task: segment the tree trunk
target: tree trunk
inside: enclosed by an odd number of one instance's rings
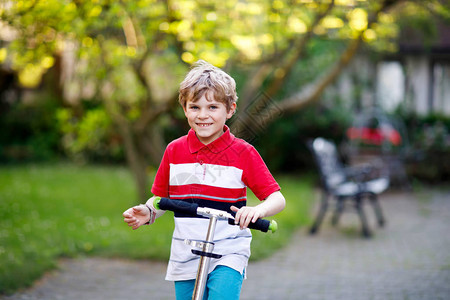
[[[114,91],[112,84],[108,82],[104,82],[101,89],[102,97],[105,107],[114,124],[123,140],[124,149],[127,163],[135,180],[138,196],[138,201],[141,202],[148,199],[147,189],[148,183],[148,177],[146,172],[147,164],[145,157],[140,150],[138,144],[138,137],[134,131],[133,123],[129,121],[121,114],[118,106],[112,98]]]
[[[141,202],[145,201],[149,198],[148,189],[148,176],[146,171],[147,167],[147,163],[138,146],[138,142],[139,138],[132,132],[130,124],[123,122],[115,122],[116,125],[123,139],[124,144],[127,163],[135,179],[137,189],[138,197],[138,201]]]

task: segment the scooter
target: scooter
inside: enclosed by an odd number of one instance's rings
[[[193,300],[202,300],[206,285],[210,260],[212,258],[218,259],[223,256],[219,254],[213,253],[214,247],[214,236],[216,224],[218,220],[228,220],[229,225],[240,225],[235,223],[235,214],[220,210],[204,207],[200,207],[195,203],[190,203],[178,200],[173,200],[166,198],[162,198],[156,197],[154,201],[154,207],[163,210],[169,210],[175,212],[187,214],[194,216],[201,216],[209,218],[209,224],[205,240],[203,241],[197,241],[185,240],[185,243],[193,247],[190,251],[194,254],[201,256],[200,259],[195,284],[194,291],[192,297]],[[250,223],[247,228],[259,230],[263,232],[268,232],[269,230],[273,233],[279,228],[275,220],[270,221],[265,219],[259,219],[254,223]]]

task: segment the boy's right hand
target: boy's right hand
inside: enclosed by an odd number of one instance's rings
[[[144,205],[137,205],[139,206],[135,206],[128,209],[123,213],[124,221],[134,230],[145,224],[150,221],[150,217],[151,217],[149,208],[148,208]]]

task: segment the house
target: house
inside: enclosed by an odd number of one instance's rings
[[[356,105],[356,109],[371,106],[379,106],[390,113],[401,105],[402,109],[422,115],[433,113],[439,113],[450,117],[450,25],[438,24],[437,29],[437,38],[431,42],[427,42],[425,38],[415,30],[405,30],[401,32],[397,53],[386,55],[380,60],[370,60],[367,55],[359,54],[340,78],[338,84],[339,93],[343,99],[348,99],[350,105]]]

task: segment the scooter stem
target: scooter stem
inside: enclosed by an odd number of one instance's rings
[[[200,258],[194,290],[192,300],[202,300],[206,285],[210,260],[210,257],[203,255]],[[214,246],[213,242],[215,229],[217,221],[217,216],[211,215],[209,220],[209,224],[207,233],[203,251],[205,252],[212,253]]]

